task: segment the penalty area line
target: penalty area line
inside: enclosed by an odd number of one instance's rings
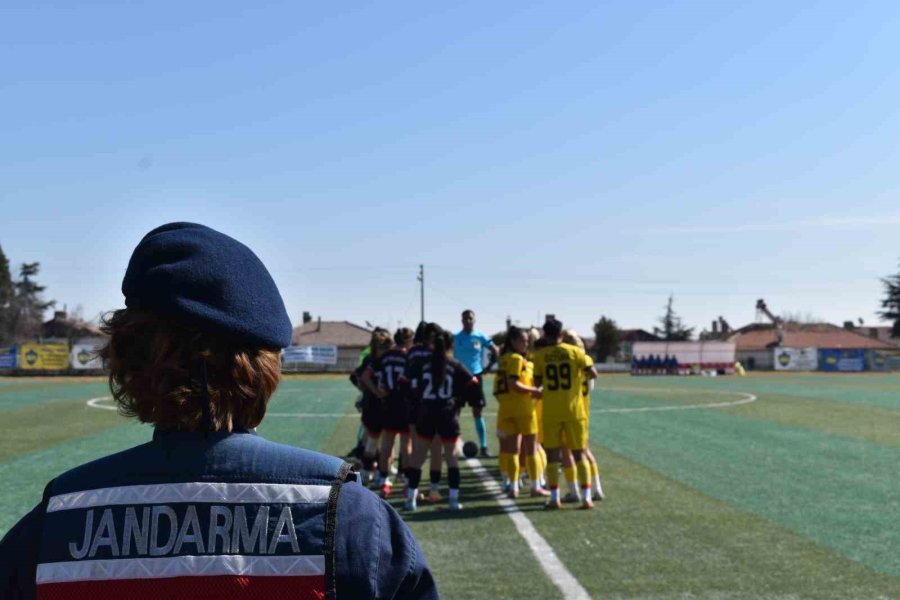
[[[502,489],[498,481],[492,477],[477,458],[466,459],[467,466],[477,475],[483,486],[487,491],[498,496],[496,501],[513,522],[518,532],[528,545],[543,571],[551,581],[561,592],[565,600],[590,600],[590,595],[560,560],[548,542],[540,534],[531,522],[514,501],[502,495]]]

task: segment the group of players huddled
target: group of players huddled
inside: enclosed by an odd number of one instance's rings
[[[482,385],[482,372],[491,370],[499,354],[490,338],[474,329],[475,313],[468,309],[462,313],[463,329],[454,335],[434,323],[420,323],[415,333],[404,327],[391,336],[387,330],[375,329],[367,352],[350,379],[363,393],[357,407],[361,409],[363,433],[360,444],[362,478],[387,498],[392,492],[391,468],[396,437],[400,436],[399,469],[406,483],[405,509],[413,512],[425,497],[419,490],[425,459],[430,452],[430,489],[427,499],[433,503],[443,500],[439,492],[442,457],[447,462],[450,510],[460,510],[460,472],[458,460],[459,414],[466,403],[472,407],[482,456],[488,456],[485,424],[481,413],[486,403]],[[597,464],[588,447],[590,392],[597,374],[580,338],[555,319],[549,317],[541,332],[509,326],[500,356],[492,393],[498,401],[497,432],[500,442],[500,467],[504,480],[504,491],[512,498],[518,498],[521,485],[529,485],[531,496],[548,496],[547,509],[559,509],[562,502],[574,502],[589,510],[603,495]],[[570,490],[561,498],[559,489],[561,466]],[[490,352],[489,364],[483,369],[484,352]]]

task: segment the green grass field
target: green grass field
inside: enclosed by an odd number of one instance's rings
[[[900,375],[755,375],[744,378],[659,378],[601,377],[592,398],[591,445],[600,463],[607,499],[594,511],[542,512],[540,501],[521,500],[516,504],[573,576],[592,598],[900,598]],[[100,379],[0,379],[0,464],[1,534],[38,501],[44,484],[57,473],[85,461],[150,439],[151,429],[122,420],[114,411],[89,407],[85,401],[109,395]],[[507,512],[470,469],[463,471],[463,512],[452,513],[439,506],[425,506],[407,519],[424,549],[445,598],[564,598],[563,593],[543,571]],[[286,379],[273,400],[260,433],[276,441],[342,455],[353,445],[358,423],[352,407],[356,394],[344,378]],[[461,419],[468,439],[474,438],[471,416]],[[483,463],[496,476],[496,459]]]

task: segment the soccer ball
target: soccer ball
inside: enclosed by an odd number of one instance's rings
[[[478,445],[473,441],[466,441],[463,446],[463,453],[465,457],[470,458],[474,458],[478,453]]]

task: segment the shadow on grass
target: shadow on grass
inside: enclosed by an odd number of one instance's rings
[[[501,506],[497,502],[503,495],[485,488],[480,478],[463,464],[461,465],[460,500],[464,509],[457,511],[450,510],[447,503],[447,478],[444,472],[441,482],[441,493],[443,498],[439,503],[433,504],[427,501],[420,501],[416,512],[403,511],[405,500],[405,492],[400,485],[396,492],[388,499],[388,503],[408,522],[424,522],[474,519],[508,514],[514,508]],[[516,504],[516,508],[522,512],[542,512],[544,501],[539,498],[530,498],[526,490]],[[482,462],[492,478],[499,479],[500,473],[496,466],[496,459]],[[427,493],[429,485],[427,471],[420,486],[420,491]]]

